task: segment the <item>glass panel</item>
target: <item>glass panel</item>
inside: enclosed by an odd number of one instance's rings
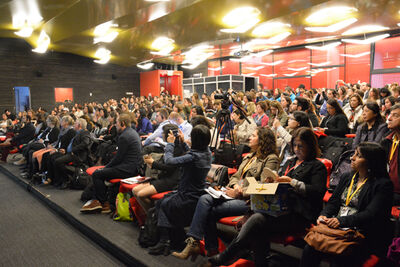
[[[259,83],[263,84],[264,89],[272,89],[273,79],[274,75],[273,73],[272,54],[268,55],[267,55],[260,58],[256,57],[254,57],[247,61],[242,63],[242,74],[259,78]]]
[[[396,37],[394,38],[390,38],[379,41],[375,45],[374,69],[400,68],[400,37]]]
[[[372,75],[371,80],[371,86],[375,88],[381,88],[385,86],[386,84],[390,84],[394,82],[400,83],[400,73],[391,73],[389,74],[378,74]]]
[[[370,75],[370,45],[346,44],[346,53],[340,55],[343,59],[345,56],[346,63],[346,67],[345,69],[346,73],[345,78],[346,76],[345,82],[350,83],[365,82],[369,83]]]
[[[344,64],[344,57],[339,55],[344,54],[344,46],[343,44],[336,47],[334,47],[324,51],[313,49],[312,52],[312,62],[310,63],[312,67],[326,66],[333,65],[339,65]]]
[[[208,76],[216,76],[220,75],[220,60],[215,60],[217,61],[213,60],[215,61],[209,61],[208,64]]]
[[[344,78],[344,68],[342,67],[335,67],[331,68],[328,68],[312,69],[312,82],[311,84],[312,88],[335,88],[336,81],[340,79],[341,80],[345,79]]]
[[[288,51],[274,54],[274,73],[277,74],[276,77],[288,77],[304,75],[310,74],[306,72],[310,70],[310,50],[306,49],[298,49],[300,50]]]
[[[239,62],[236,62],[228,60],[224,60],[223,62],[222,60],[222,74],[232,74],[239,75]]]

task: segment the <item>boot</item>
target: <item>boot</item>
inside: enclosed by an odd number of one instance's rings
[[[156,246],[151,247],[148,249],[148,253],[151,255],[161,255],[168,256],[170,253],[170,241],[168,240],[165,241],[161,240],[160,241]]]
[[[187,243],[187,244],[183,251],[179,252],[173,252],[172,255],[178,258],[182,259],[186,259],[190,256],[191,256],[191,260],[194,261],[200,253],[199,241],[194,239],[193,237],[188,237],[185,242]]]

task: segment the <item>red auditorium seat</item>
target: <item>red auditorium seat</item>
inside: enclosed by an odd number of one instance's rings
[[[151,198],[153,200],[158,200],[162,199],[165,195],[171,192],[172,191],[165,191],[167,192],[163,192],[152,195]]]
[[[205,244],[204,239],[199,242],[200,250],[201,255],[205,256],[206,254]],[[221,238],[218,238],[218,249],[219,253],[223,252],[226,248],[225,244],[219,239]]]
[[[393,206],[392,209],[391,214],[394,218],[399,219],[400,209],[399,211],[400,206]]]
[[[333,165],[331,161],[328,159],[322,158],[318,158],[325,166],[327,170],[327,183],[326,185],[328,189],[330,186],[330,177],[332,170]],[[333,193],[328,192],[328,190],[327,190],[323,198],[323,200],[326,204],[330,198],[332,194]]]
[[[235,226],[240,219],[244,217],[242,216],[232,216],[230,217],[225,217],[220,219],[219,222],[220,223],[225,225],[234,226]]]
[[[253,267],[255,266],[254,262],[249,260],[244,259],[240,259],[238,260],[232,264],[228,266],[221,266],[224,267]]]
[[[106,167],[104,166],[95,166],[88,168],[86,171],[87,174],[91,175],[93,174],[95,170],[100,169]]]
[[[233,168],[228,168],[228,175],[230,176],[236,173],[237,171],[237,169]]]
[[[346,134],[345,137],[348,138],[355,138],[356,136],[356,134]]]
[[[3,142],[8,138],[5,136],[0,136],[0,141]]]
[[[120,184],[119,192],[125,193],[127,192],[131,192],[133,188],[137,186],[139,184],[129,184],[122,182]]]

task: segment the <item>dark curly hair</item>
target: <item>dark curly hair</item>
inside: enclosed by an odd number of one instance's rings
[[[258,141],[258,147],[255,153],[257,157],[257,158],[264,159],[270,154],[274,154],[278,155],[278,152],[276,142],[276,137],[273,131],[269,128],[262,127],[258,127],[257,129]]]

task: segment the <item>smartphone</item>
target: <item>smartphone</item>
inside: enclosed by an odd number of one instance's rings
[[[179,130],[177,129],[173,129],[175,130],[172,130],[173,135],[176,137],[178,137],[179,133]]]

